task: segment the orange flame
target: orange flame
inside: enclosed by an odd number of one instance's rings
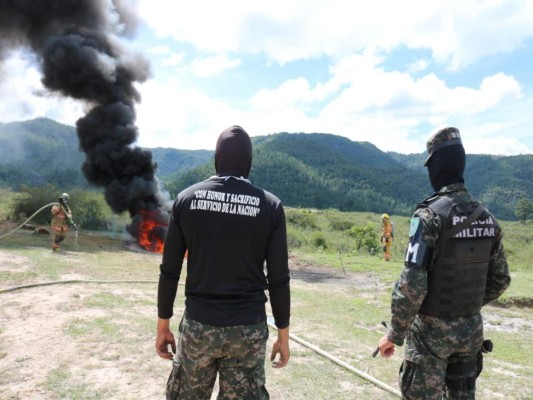
[[[158,253],[162,253],[164,248],[164,239],[158,236],[157,233],[159,227],[165,227],[169,225],[159,222],[155,217],[155,213],[146,211],[141,211],[142,218],[138,226],[138,242],[140,246],[149,251]]]

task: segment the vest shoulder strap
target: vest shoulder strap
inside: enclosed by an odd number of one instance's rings
[[[472,214],[465,220],[459,224],[446,231],[442,236],[442,240],[446,240],[452,237],[459,232],[466,228],[474,221],[480,216],[484,209],[484,208],[480,203],[478,206]]]

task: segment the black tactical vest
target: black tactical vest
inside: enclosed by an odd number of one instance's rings
[[[441,217],[442,225],[438,240],[434,252],[431,266],[428,270],[428,293],[418,313],[445,318],[452,318],[472,316],[480,312],[484,296],[489,262],[499,230],[497,223],[493,216],[483,208],[478,210],[479,216],[470,223],[465,224],[465,220],[478,208],[479,202],[472,201],[465,204],[455,203],[448,197],[438,196],[425,205]],[[446,232],[458,232],[446,239]]]

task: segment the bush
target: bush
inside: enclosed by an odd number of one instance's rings
[[[522,223],[526,223],[527,219],[532,217],[533,215],[533,201],[530,200],[525,198],[523,198],[517,201],[515,208],[515,214],[517,217]]]
[[[67,191],[70,196],[68,203],[73,215],[73,220],[77,225],[86,229],[97,230],[103,230],[107,228],[111,221],[112,213],[105,201],[103,194],[98,192],[80,189],[75,189],[72,191]],[[19,222],[21,222],[28,218],[42,207],[48,204],[57,202],[62,191],[52,185],[34,188],[26,187],[22,188],[23,195],[14,203],[13,212]],[[31,222],[38,224],[49,224],[51,220],[51,207],[43,210],[33,218]]]
[[[316,215],[312,214],[312,212],[308,210],[292,209],[288,209],[286,212],[286,219],[288,224],[291,224],[301,228],[308,229],[317,229],[317,220]]]
[[[320,248],[325,249],[328,247],[325,235],[321,232],[313,232],[312,236],[311,237],[311,242],[313,246]]]
[[[306,243],[305,237],[302,232],[299,231],[289,224],[287,227],[287,242],[289,250],[292,249],[298,248],[300,247]]]
[[[354,226],[354,223],[350,221],[334,217],[329,217],[329,222],[333,230],[340,231],[346,231],[350,229]]]
[[[61,194],[55,186],[51,185],[40,187],[32,187],[22,186],[21,191],[24,195],[14,202],[13,211],[15,218],[18,222],[22,222],[32,215],[42,207],[50,203],[57,202],[60,194]],[[50,213],[50,209],[42,211],[33,218],[32,221],[39,224],[49,224],[51,219]]]
[[[349,236],[355,240],[355,247],[359,252],[363,247],[367,252],[371,253],[380,247],[377,233],[375,232],[371,223],[367,223],[366,225],[361,227],[357,226],[352,227],[348,232]]]
[[[106,230],[111,220],[111,212],[104,199],[104,196],[100,193],[84,190],[77,189],[71,193],[69,205],[70,205],[73,215],[73,219],[77,225],[85,229],[94,230]]]

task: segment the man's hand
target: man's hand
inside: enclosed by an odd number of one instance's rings
[[[278,338],[274,343],[272,349],[271,356],[272,366],[275,368],[282,368],[286,366],[288,362],[290,357],[289,338],[289,328],[282,329],[278,329]],[[277,353],[279,356],[279,360],[275,361]]]
[[[391,357],[395,352],[395,347],[394,343],[390,341],[386,335],[384,335],[379,341],[378,345],[379,351],[381,356],[387,358]]]
[[[157,326],[157,333],[155,346],[157,354],[162,358],[172,360],[173,356],[176,352],[176,344],[174,336],[169,327],[169,320],[159,318]],[[169,351],[168,345],[170,345],[172,351]]]

